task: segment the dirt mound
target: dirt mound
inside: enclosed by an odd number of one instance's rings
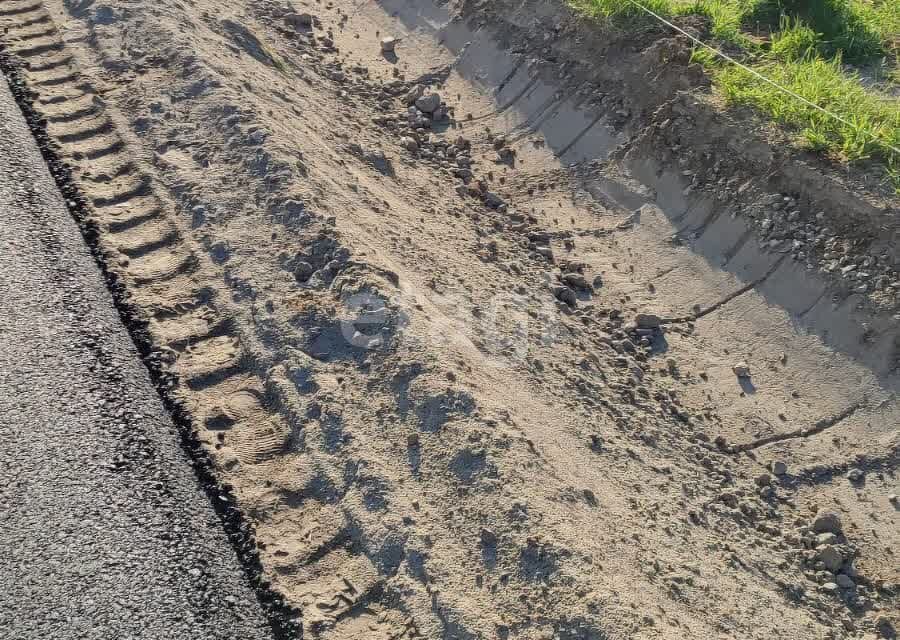
[[[883,194],[862,192],[715,109],[683,43],[649,34],[629,43],[597,32],[552,2],[443,5],[392,0],[375,3],[185,3],[163,0],[139,8],[114,0],[98,5],[12,0],[0,7],[5,47],[30,65],[25,76],[92,213],[100,247],[157,347],[154,360],[172,380],[166,394],[184,408],[255,535],[268,584],[285,598],[307,638],[386,638],[846,637],[895,625],[898,576],[890,559],[897,544],[898,358],[896,221]]]

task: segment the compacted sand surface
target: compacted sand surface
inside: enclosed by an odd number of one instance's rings
[[[890,637],[898,621],[898,346],[895,200],[854,188],[722,115],[703,99],[704,82],[684,43],[666,37],[606,41],[553,1],[433,4],[411,0],[299,2],[1,0],[2,43],[32,90],[32,101],[83,197],[96,244],[120,287],[120,303],[145,322],[153,366],[166,374],[165,395],[188,416],[255,535],[268,587],[285,597],[305,638],[381,639],[821,638]]]

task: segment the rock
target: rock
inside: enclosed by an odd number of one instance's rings
[[[888,497],[889,502],[894,505],[897,506],[900,502],[900,496],[899,496],[895,494],[890,494]]]
[[[875,627],[879,634],[884,638],[896,638],[896,633],[895,628],[886,615],[880,615],[875,621]]]
[[[842,524],[838,515],[832,512],[824,512],[818,515],[813,522],[812,526],[814,533],[833,533],[838,536],[842,531]]]
[[[306,283],[315,271],[315,270],[311,264],[305,261],[298,261],[295,266],[294,271],[294,275],[298,282]]]
[[[745,362],[742,361],[735,364],[732,369],[734,374],[739,378],[747,379],[751,377],[751,371],[749,365]]]
[[[417,152],[419,147],[418,144],[414,138],[408,136],[404,136],[400,138],[400,145],[412,153]]]
[[[228,243],[220,241],[213,244],[210,248],[210,254],[213,261],[217,264],[223,264],[230,258],[231,250]]]
[[[777,476],[783,476],[787,474],[788,470],[787,464],[782,461],[774,461],[772,464],[772,473]]]
[[[483,198],[486,205],[490,207],[495,209],[500,207],[501,205],[505,204],[504,200],[497,195],[492,192],[488,191],[483,194]]]
[[[577,298],[574,291],[564,286],[553,286],[551,289],[554,297],[572,307],[577,306]]]
[[[267,138],[267,131],[260,129],[258,129],[249,133],[248,138],[252,144],[262,144]]]
[[[851,589],[856,586],[854,581],[850,577],[845,574],[837,574],[835,581],[839,587],[846,589]]]
[[[315,20],[314,16],[308,13],[288,13],[284,19],[287,24],[295,29],[304,29],[312,27]]]
[[[738,508],[738,501],[737,497],[734,493],[728,492],[724,492],[719,495],[719,499],[730,508]]]
[[[758,476],[755,479],[756,484],[761,487],[769,486],[772,480],[771,476],[767,473],[763,473]]]
[[[857,468],[853,468],[848,472],[847,477],[851,482],[857,482],[861,481],[864,477],[864,472]]]
[[[415,100],[415,106],[424,113],[431,114],[435,112],[440,107],[441,101],[441,96],[437,93],[429,93],[431,94],[424,95]]]
[[[652,314],[639,313],[635,317],[634,321],[637,327],[641,329],[658,329],[661,325],[662,320],[659,316]]]
[[[409,90],[404,97],[404,101],[405,105],[409,106],[414,105],[416,101],[424,95],[424,88],[420,85],[416,85]]]
[[[578,290],[589,290],[592,288],[583,275],[578,273],[567,273],[562,276],[562,281],[571,288]]]
[[[844,559],[842,555],[834,545],[827,545],[817,551],[816,559],[823,563],[826,569],[832,572],[837,572],[843,567]]]
[[[837,536],[834,534],[829,532],[816,535],[816,548],[821,547],[826,545],[835,544],[837,543]]]
[[[396,46],[400,41],[400,39],[392,37],[386,37],[381,40],[380,46],[383,53],[394,53]]]

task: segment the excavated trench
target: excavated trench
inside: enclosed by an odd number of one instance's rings
[[[813,241],[773,236],[764,222],[789,218],[809,234],[818,222],[869,237],[868,251],[890,265],[896,231],[874,197],[842,190],[826,169],[802,162],[721,115],[703,96],[704,82],[682,43],[658,35],[633,42],[600,37],[558,5],[539,2],[439,5],[421,1],[282,3],[90,3],[1,0],[2,42],[11,56],[25,61],[30,106],[79,212],[168,402],[208,457],[245,555],[273,609],[280,634],[329,638],[546,638],[819,636],[872,627],[895,600],[898,577],[884,558],[900,541],[889,494],[898,490],[898,323],[886,288],[843,283],[819,269]],[[807,526],[817,508],[840,512],[845,525],[834,541],[843,562],[822,569]],[[446,118],[411,109],[406,95],[440,91]],[[772,477],[776,460],[788,471]]]

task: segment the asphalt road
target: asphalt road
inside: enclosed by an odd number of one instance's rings
[[[221,524],[202,488],[131,340],[116,313],[101,276],[46,167],[5,82],[0,75],[0,639],[134,638],[151,639],[272,638],[271,629]]]

